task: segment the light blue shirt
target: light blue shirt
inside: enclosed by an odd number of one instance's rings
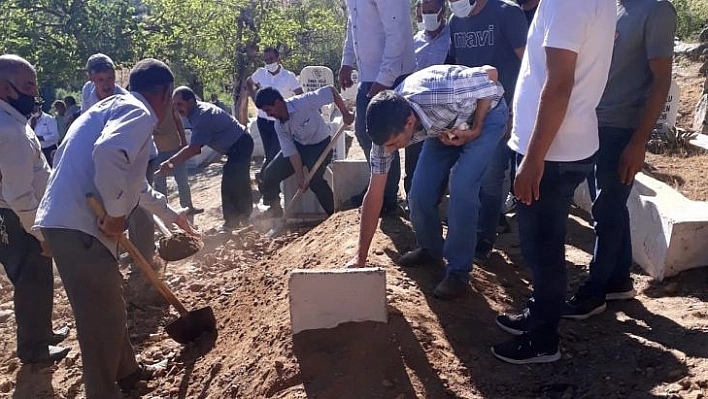
[[[243,134],[248,134],[243,126],[232,116],[213,104],[199,101],[197,101],[187,118],[192,128],[192,135],[190,140],[190,144],[210,147],[216,152],[224,155],[228,153],[232,146],[240,139]]]
[[[431,38],[427,35],[425,30],[417,32],[414,38],[415,53],[417,64],[417,70],[421,70],[430,66],[444,64],[446,58],[450,47],[450,29],[447,23],[435,38]]]
[[[100,101],[96,92],[95,86],[93,82],[89,81],[85,83],[82,89],[81,112],[85,112],[92,106]],[[114,95],[121,94],[126,94],[129,92],[116,84],[114,90]]]
[[[413,48],[413,34],[410,19],[410,2],[406,0],[347,0],[348,18],[346,36],[341,65],[357,66],[360,82],[377,82],[391,88],[395,80],[402,75],[411,73],[417,68]]]
[[[285,103],[289,114],[289,118],[286,122],[276,121],[275,128],[281,146],[281,150],[284,157],[289,157],[297,153],[297,149],[294,142],[304,145],[318,144],[330,136],[330,130],[321,115],[320,111],[321,107],[333,101],[332,86],[326,86],[312,92],[309,92],[286,99]]]
[[[51,173],[45,194],[38,209],[34,228],[61,228],[82,231],[98,239],[117,257],[117,245],[100,232],[95,215],[87,203],[86,194],[93,193],[99,197],[109,215],[114,217],[127,216],[139,205],[168,223],[173,223],[177,218],[177,213],[168,207],[166,198],[149,186],[145,176],[150,152],[154,146],[152,135],[158,120],[149,104],[141,94],[134,93],[117,95],[101,101],[84,113],[72,124],[55,156],[54,163],[55,168]]]

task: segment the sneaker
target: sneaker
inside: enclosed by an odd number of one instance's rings
[[[167,359],[162,361],[151,365],[140,363],[139,362],[138,369],[129,375],[119,380],[117,383],[120,389],[125,393],[129,393],[139,381],[148,381],[154,378],[158,372],[166,369],[167,365]]]
[[[58,362],[68,355],[71,349],[70,347],[63,347],[51,345],[47,345],[47,351],[38,356],[27,358],[19,358],[23,364],[41,364],[54,363]]]
[[[502,214],[506,214],[514,212],[517,206],[517,200],[514,195],[510,192],[507,195],[504,205],[503,204]]]
[[[532,339],[530,335],[526,333],[517,337],[510,341],[493,346],[491,350],[494,356],[503,361],[513,364],[519,365],[524,364],[553,362],[559,360],[561,356],[557,343],[545,343],[539,340]]]
[[[423,248],[418,248],[408,252],[403,255],[399,258],[397,263],[401,266],[406,267],[412,267],[424,265],[443,265],[443,260],[435,257],[431,255],[429,251]]]
[[[606,302],[604,298],[599,298],[591,295],[581,287],[576,294],[564,303],[561,313],[562,317],[567,319],[582,320],[588,319],[590,317],[604,312],[606,308]]]
[[[530,313],[529,309],[527,307],[522,313],[518,314],[502,314],[496,317],[496,323],[499,328],[508,333],[518,336],[522,335],[528,331],[528,320]]]
[[[53,330],[51,336],[49,340],[49,345],[57,345],[63,341],[67,338],[70,332],[70,328],[69,326],[65,326],[57,330]]]
[[[453,276],[448,275],[436,286],[433,293],[434,297],[444,300],[450,300],[454,299],[463,295],[467,292],[468,288],[468,284],[457,278]]]
[[[605,301],[618,300],[624,300],[631,299],[635,297],[637,293],[633,286],[633,281],[630,277],[629,279],[620,284],[615,284],[609,285],[606,289]]]
[[[187,215],[192,216],[190,215],[195,215],[200,214],[204,212],[204,209],[202,208],[198,208],[191,206],[187,208]]]

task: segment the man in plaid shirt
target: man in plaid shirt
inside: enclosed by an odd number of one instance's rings
[[[479,197],[480,182],[496,146],[503,135],[509,111],[503,97],[504,90],[497,80],[497,69],[487,66],[475,68],[453,65],[439,65],[427,68],[410,75],[395,90],[380,93],[373,98],[366,111],[366,128],[374,143],[370,156],[372,175],[361,210],[360,236],[357,255],[348,263],[348,267],[364,267],[370,244],[376,228],[388,172],[394,158],[392,153],[396,150],[424,140],[423,148],[413,180],[409,200],[410,213],[419,248],[404,254],[398,262],[403,266],[414,266],[426,264],[442,264],[444,257],[448,262],[446,277],[434,290],[435,297],[450,299],[465,294],[472,265],[476,240],[476,228],[480,204]],[[450,178],[450,201],[447,238],[442,238],[442,226],[437,207],[445,179],[454,168]]]

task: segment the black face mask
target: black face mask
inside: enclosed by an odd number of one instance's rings
[[[7,98],[7,102],[13,107],[21,114],[27,118],[29,118],[32,113],[34,109],[35,101],[35,97],[26,94],[22,92],[13,84],[8,82],[12,87],[18,94],[18,99]]]

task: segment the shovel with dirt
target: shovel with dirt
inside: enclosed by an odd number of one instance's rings
[[[216,320],[213,311],[211,307],[206,307],[193,311],[188,311],[165,283],[161,281],[146,259],[142,255],[124,233],[118,239],[119,245],[125,249],[137,264],[142,272],[157,291],[162,295],[164,299],[176,309],[180,315],[180,317],[166,326],[165,330],[170,337],[181,344],[185,344],[194,341],[204,333],[212,332],[216,332]],[[104,217],[106,213],[104,207],[93,194],[88,194],[87,199],[90,206],[99,217]],[[180,250],[182,254],[189,251]]]

